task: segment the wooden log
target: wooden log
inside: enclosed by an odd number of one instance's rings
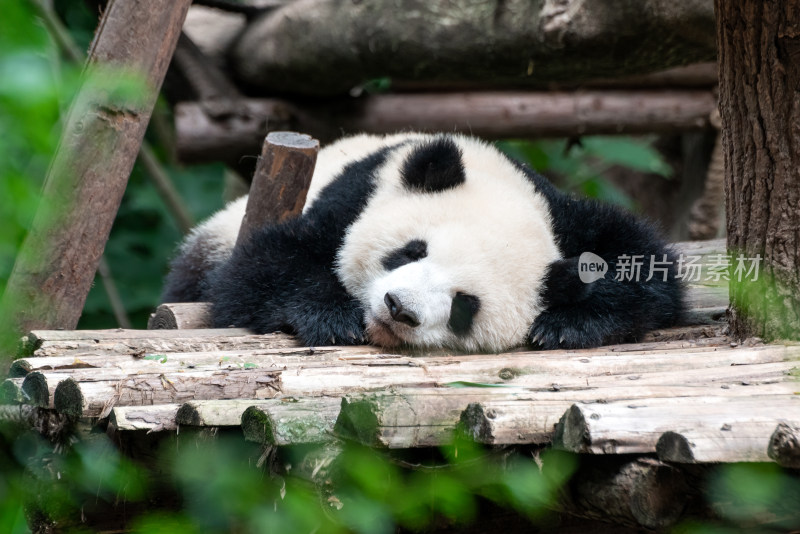
[[[425,386],[455,382],[501,384],[550,389],[586,388],[620,381],[640,385],[716,384],[722,386],[744,380],[752,383],[784,380],[800,355],[800,347],[766,346],[745,347],[715,346],[687,347],[685,342],[670,342],[655,350],[631,350],[637,345],[629,345],[625,352],[616,347],[578,351],[519,352],[498,357],[493,355],[433,355],[426,357],[381,354],[377,347],[365,347],[316,349],[314,354],[308,354],[309,349],[281,349],[219,353],[154,354],[142,361],[123,356],[106,356],[108,368],[91,367],[102,363],[90,360],[96,356],[84,356],[78,363],[74,358],[64,358],[63,365],[83,367],[68,371],[79,381],[90,383],[87,387],[105,389],[112,398],[117,382],[138,379],[133,373],[155,373],[150,375],[142,374],[141,380],[152,379],[161,374],[203,377],[210,380],[226,366],[239,370],[229,372],[250,373],[255,380],[261,373],[282,370],[281,388],[284,395],[303,396],[342,395],[346,393],[382,389],[388,384]],[[45,378],[59,381],[67,371],[45,371]]]
[[[179,159],[186,162],[202,162],[214,160],[234,161],[242,156],[257,153],[263,138],[263,125],[291,123],[294,127],[326,142],[341,136],[341,132],[393,133],[404,130],[460,132],[490,139],[558,137],[587,135],[677,132],[710,128],[709,117],[716,105],[713,92],[706,90],[638,91],[593,90],[595,91],[534,93],[528,92],[500,92],[372,95],[361,99],[327,102],[323,105],[304,104],[275,99],[246,99],[240,108],[247,120],[240,116],[209,117],[200,103],[187,102],[176,105],[176,142]]]
[[[439,446],[452,443],[461,414],[468,406],[488,397],[511,399],[523,393],[507,391],[487,393],[486,388],[462,388],[452,394],[443,394],[440,388],[407,389],[356,396],[347,396],[342,399],[341,408],[334,427],[334,432],[337,437],[372,447],[397,449]]]
[[[159,329],[199,329],[206,328],[211,324],[210,315],[210,307],[209,303],[166,303],[158,306],[156,310],[148,320],[147,328],[150,330]]]
[[[584,517],[650,529],[665,529],[675,524],[683,514],[692,491],[682,471],[670,465],[648,458],[639,458],[632,461],[614,461],[600,464],[596,462],[580,468],[571,478],[569,495],[561,505],[570,513],[577,513]]]
[[[525,0],[508,0],[500,4],[483,2],[419,3],[409,0],[362,0],[346,9],[327,0],[297,0],[250,24],[232,49],[233,65],[241,79],[263,91],[318,95],[345,94],[365,81],[381,77],[448,82],[482,79],[501,85],[541,81],[562,81],[646,73],[696,61],[708,61],[714,59],[714,13],[710,2],[663,3],[639,0],[616,1],[612,10],[602,3],[529,2]],[[625,61],[619,61],[618,53],[625,50]]]
[[[699,428],[689,428],[666,432],[660,436],[656,444],[656,453],[661,461],[683,463],[769,462],[768,447],[771,432],[775,429],[775,420],[769,421],[742,421],[735,424],[724,423],[718,428],[703,426]],[[800,412],[800,405],[796,409]]]
[[[240,425],[242,414],[246,409],[256,403],[251,399],[230,399],[226,400],[204,400],[190,401],[181,405],[176,416],[177,423],[181,425],[193,426],[214,427],[226,426],[231,427]]]
[[[129,340],[182,340],[188,338],[206,338],[218,336],[235,336],[252,335],[248,330],[244,329],[227,328],[221,329],[197,331],[193,330],[180,331],[162,330],[151,331],[147,330],[112,329],[100,330],[36,330],[32,331],[22,338],[20,352],[25,355],[48,355],[35,352],[48,344],[56,345],[59,349],[72,348],[67,345],[73,343],[87,343],[88,348],[97,343],[113,341],[125,343]],[[68,346],[57,346],[61,343]]]
[[[800,416],[795,415],[791,423],[785,421],[778,424],[770,438],[767,452],[769,457],[783,467],[795,469],[800,469],[800,422]]]
[[[46,357],[17,360],[12,364],[12,369],[17,367],[29,370],[28,376],[36,372],[46,383],[55,384],[69,376],[77,381],[113,381],[141,375],[170,373],[189,371],[214,373],[219,371],[250,369],[280,370],[290,366],[318,365],[322,362],[337,360],[341,358],[354,359],[363,355],[378,354],[380,350],[370,347],[351,347],[347,349],[336,347],[313,349],[300,347],[241,351],[221,351],[178,353],[141,353],[129,356],[90,354],[79,357]]]
[[[23,333],[38,328],[74,328],[79,318],[147,126],[156,99],[191,0],[155,0],[145,3],[121,1],[110,3],[104,12],[89,53],[88,65],[112,70],[117,77],[123,72],[133,73],[140,85],[136,91],[109,90],[84,83],[75,99],[67,116],[61,141],[45,178],[42,200],[9,279],[3,299],[4,308],[13,310],[14,327]]]
[[[284,394],[298,396],[326,394],[333,395],[381,389],[388,384],[398,386],[425,386],[458,383],[501,384],[532,388],[583,388],[620,381],[651,385],[712,384],[725,385],[732,380],[756,382],[782,380],[798,364],[794,362],[800,348],[782,348],[777,352],[772,348],[765,350],[754,348],[722,349],[710,347],[684,351],[670,351],[646,353],[611,353],[599,351],[550,351],[506,354],[501,361],[495,356],[479,355],[433,358],[394,358],[367,360],[349,365],[324,365],[303,367],[283,375],[282,382]]]
[[[759,346],[755,347],[706,346],[688,347],[682,342],[673,342],[656,350],[620,351],[615,347],[577,351],[558,351],[509,353],[501,358],[491,355],[434,355],[427,357],[382,354],[377,347],[334,347],[318,349],[283,349],[198,353],[156,353],[140,359],[128,356],[92,356],[40,359],[55,370],[42,372],[47,381],[56,383],[68,375],[78,381],[107,383],[110,389],[115,382],[140,376],[182,373],[211,376],[227,369],[254,373],[283,371],[282,390],[286,395],[301,396],[339,395],[353,392],[383,389],[388,384],[426,386],[461,382],[466,383],[499,384],[558,390],[581,389],[619,382],[639,385],[715,385],[725,387],[743,381],[750,383],[782,381],[796,365],[795,361],[800,357],[800,347]]]
[[[278,446],[324,442],[333,440],[333,429],[340,410],[341,400],[335,397],[316,397],[314,398],[281,398],[260,402],[249,407],[241,414],[241,424],[245,439],[267,445]]]
[[[267,225],[277,224],[300,214],[303,208],[313,173],[319,148],[319,142],[307,135],[290,132],[271,132],[266,137],[251,186],[246,209],[237,238],[237,245],[245,241],[253,231]]]
[[[718,84],[717,66],[716,62],[700,62],[644,74],[576,80],[571,82],[555,82],[551,80],[533,80],[520,83],[511,83],[501,88],[492,80],[479,80],[475,79],[458,82],[443,82],[439,80],[427,80],[412,81],[396,78],[391,79],[391,92],[471,92],[504,89],[511,90],[526,87],[530,89],[544,89],[555,91],[598,89],[630,89],[635,90],[648,89],[713,88]]]
[[[92,354],[112,357],[122,355],[135,356],[147,353],[202,352],[232,350],[271,349],[298,347],[299,343],[291,336],[280,334],[255,335],[244,329],[210,329],[206,330],[194,330],[88,331],[72,334],[73,338],[61,335],[52,337],[46,332],[41,331],[33,333],[27,337],[33,341],[28,342],[23,354],[35,357],[35,362],[25,357],[12,372],[21,373],[13,376],[22,376],[31,369],[47,366],[45,358],[49,357],[66,359],[71,358],[76,359],[76,365],[80,365],[81,358]],[[33,366],[28,369],[25,365]]]
[[[199,399],[260,399],[273,397],[280,392],[280,374],[261,371],[257,373],[229,371],[213,373],[198,373],[194,372],[136,376],[117,381],[89,382],[77,382],[69,377],[58,383],[54,395],[54,406],[57,411],[72,416],[94,417],[105,418],[114,406],[133,406],[178,403]]]
[[[573,403],[604,403],[640,399],[672,397],[699,397],[710,396],[732,398],[754,395],[791,395],[797,386],[788,381],[754,386],[735,385],[723,388],[716,386],[675,386],[665,385],[639,386],[635,382],[628,384],[620,383],[582,389],[539,391],[527,391],[510,400],[493,398],[490,394],[484,401],[470,404],[461,415],[458,430],[466,437],[478,443],[490,445],[541,444],[551,443],[557,422]]]
[[[740,398],[710,397],[667,398],[627,401],[589,405],[575,404],[567,411],[557,425],[553,443],[556,447],[567,451],[600,454],[655,453],[657,443],[662,434],[688,428],[694,431],[705,431],[723,429],[730,432],[731,437],[736,436],[741,428],[744,435],[750,434],[750,425],[772,423],[767,428],[773,429],[787,413],[795,413],[800,407],[800,399],[795,395],[768,395]],[[753,452],[748,448],[743,448],[726,455],[726,461],[747,461]],[[762,446],[766,449],[769,436],[765,434]]]
[[[10,378],[3,380],[0,384],[0,405],[11,404],[16,404],[23,403],[25,398],[22,391],[22,386],[23,378]]]
[[[5,429],[9,425],[16,430],[33,430],[46,440],[57,445],[63,445],[74,439],[76,428],[72,421],[69,417],[50,410],[24,404],[15,405],[0,405],[0,423]]]
[[[177,429],[176,416],[180,405],[172,403],[147,406],[118,406],[113,408],[109,415],[109,424],[113,426],[116,431],[129,431],[146,430],[150,433]]]
[[[53,408],[52,400],[56,385],[55,381],[48,382],[44,374],[39,372],[32,372],[25,376],[22,383],[22,393],[26,403],[41,407]]]

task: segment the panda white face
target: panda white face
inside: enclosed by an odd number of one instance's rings
[[[349,293],[361,301],[370,342],[386,346],[445,347],[471,351],[500,351],[523,343],[529,328],[541,310],[538,295],[548,263],[559,259],[546,202],[517,168],[493,148],[475,140],[458,137],[443,137],[411,142],[396,150],[379,172],[376,190],[363,212],[348,231],[337,258],[337,274]]]

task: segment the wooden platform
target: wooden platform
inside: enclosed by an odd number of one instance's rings
[[[694,327],[696,339],[656,341],[659,337],[671,337],[681,330],[653,332],[648,342],[574,351],[521,351],[495,355],[385,353],[375,346],[299,348],[291,338],[280,334],[257,336],[241,330],[79,331],[38,331],[30,334],[32,356],[16,360],[0,390],[6,401],[30,403],[82,418],[107,418],[117,430],[170,430],[180,426],[242,426],[247,439],[277,445],[325,441],[336,435],[377,447],[402,448],[437,446],[451,441],[456,429],[482,444],[509,445],[550,443],[565,450],[594,454],[655,453],[661,460],[683,462],[784,461],[797,455],[781,450],[780,428],[800,426],[800,346],[753,343],[736,345],[710,327]]]
[[[697,490],[696,476],[709,464],[740,462],[773,462],[790,469],[800,469],[800,344],[765,344],[755,339],[738,345],[724,335],[724,289],[699,285],[689,287],[690,312],[683,326],[651,332],[641,342],[583,350],[534,351],[518,350],[503,354],[470,355],[441,351],[388,353],[375,346],[304,348],[284,334],[256,335],[240,329],[105,330],[99,331],[34,331],[23,340],[23,356],[12,364],[9,377],[0,383],[0,416],[35,419],[42,416],[70,423],[73,433],[102,427],[120,443],[173,436],[191,429],[235,432],[266,452],[276,447],[304,446],[328,463],[337,456],[341,443],[356,442],[392,454],[448,445],[463,439],[491,450],[556,448],[578,454],[582,465],[562,506],[572,515],[657,530],[674,524],[683,516]],[[173,318],[159,324],[205,324],[204,305],[163,306],[162,311]]]

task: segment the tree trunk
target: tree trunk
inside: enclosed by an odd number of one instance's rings
[[[769,338],[796,338],[800,332],[800,168],[800,19],[800,1],[764,2],[753,0],[715,0],[720,73],[720,104],[726,172],[726,197],[728,244],[732,266],[730,325],[732,334],[741,338],[754,335]],[[759,277],[745,276],[740,283],[736,271],[738,254],[746,258],[761,258]]]
[[[11,313],[14,326],[21,334],[37,328],[74,328],[80,316],[140,146],[190,2],[161,0],[150,2],[124,1],[108,2],[87,59],[87,66],[112,69],[102,75],[109,86],[97,87],[99,78],[85,82],[71,106],[58,149],[53,158],[44,183],[42,200],[14,267],[3,300],[4,311]],[[135,96],[113,86],[111,79],[120,77],[125,71],[141,84]]]

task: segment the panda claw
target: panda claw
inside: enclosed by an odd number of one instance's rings
[[[559,344],[563,344],[565,340],[565,335],[562,335],[559,340]]]

